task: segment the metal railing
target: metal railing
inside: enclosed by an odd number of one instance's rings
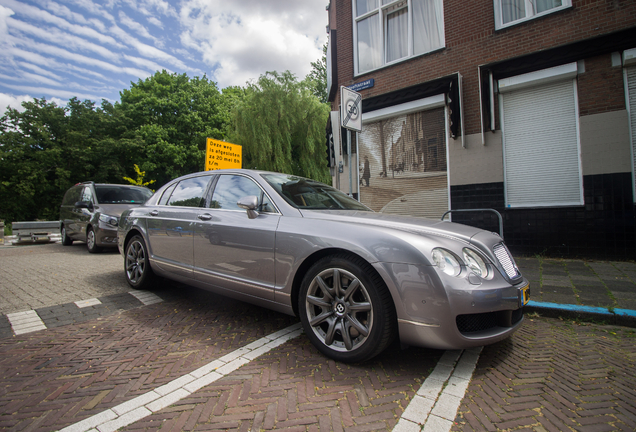
[[[496,214],[498,218],[499,222],[499,234],[502,239],[504,238],[503,231],[503,220],[502,216],[497,210],[491,209],[458,209],[454,210],[449,210],[443,214],[442,218],[440,219],[443,221],[447,214],[455,212],[470,212],[483,211],[492,212]]]

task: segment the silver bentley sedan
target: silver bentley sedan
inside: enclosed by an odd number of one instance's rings
[[[221,170],[196,173],[175,179],[161,188],[142,206],[124,211],[118,227],[118,246],[125,260],[125,274],[129,285],[139,289],[152,288],[154,277],[161,276],[299,317],[308,338],[325,355],[339,361],[352,362],[367,360],[383,351],[397,337],[402,344],[443,349],[457,349],[494,343],[511,335],[523,323],[523,308],[529,298],[529,284],[522,276],[501,237],[488,231],[450,222],[377,213],[332,187],[309,179],[280,173],[246,170]]]

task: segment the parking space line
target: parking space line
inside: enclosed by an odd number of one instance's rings
[[[128,293],[136,298],[145,305],[150,305],[164,301],[160,297],[153,293],[146,291],[131,291]]]
[[[64,428],[59,432],[84,432],[95,429],[100,432],[110,432],[131,424],[184,398],[204,387],[229,374],[243,365],[274,348],[298,336],[302,333],[301,323],[297,323],[260,339],[234,351],[164,385],[128,401]]]
[[[96,305],[103,304],[100,300],[96,298],[91,298],[93,299],[89,299],[80,301],[73,302],[77,305],[78,308],[84,308]]]
[[[443,354],[433,372],[429,375],[407,407],[392,432],[443,432],[450,431],[475,369],[483,346],[460,351],[447,351]]]
[[[41,319],[37,312],[32,310],[22,312],[12,313],[6,315],[11,325],[13,332],[17,335],[46,329],[47,327]]]

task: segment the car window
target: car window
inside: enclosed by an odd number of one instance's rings
[[[276,191],[281,197],[291,205],[300,209],[325,210],[352,210],[371,211],[370,209],[342,192],[328,185],[309,179],[283,174],[263,174],[262,176]]]
[[[75,186],[68,190],[65,195],[63,199],[63,205],[74,205],[76,202],[80,201],[81,194],[83,190],[83,188],[78,186]]]
[[[207,186],[211,176],[201,176],[183,180],[177,184],[168,201],[168,206],[201,207]]]
[[[215,187],[210,206],[212,208],[232,210],[241,210],[237,204],[240,199],[247,196],[256,196],[261,203],[262,195],[262,190],[254,181],[246,177],[237,175],[221,175]],[[268,207],[273,210],[273,206],[269,203]]]
[[[93,202],[92,196],[92,192],[89,186],[85,186],[81,196],[80,201],[87,202]]]
[[[166,205],[171,195],[177,184],[178,183],[176,183],[166,188],[168,189],[165,189],[159,201],[158,205]]]
[[[107,185],[96,185],[95,190],[97,201],[101,204],[142,204],[148,200],[152,195],[152,191],[146,188],[129,186]]]

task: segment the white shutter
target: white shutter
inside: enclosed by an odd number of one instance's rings
[[[633,66],[626,69],[629,100],[630,125],[632,152],[632,168],[633,176],[636,176],[634,172],[636,168],[636,66]],[[636,191],[636,184],[634,184],[634,191]],[[633,194],[636,198],[636,193]]]
[[[501,94],[501,99],[503,118],[504,156],[506,206],[513,207],[556,206],[583,205],[583,200],[578,133],[578,118],[575,93],[575,81],[568,80],[511,91]]]

